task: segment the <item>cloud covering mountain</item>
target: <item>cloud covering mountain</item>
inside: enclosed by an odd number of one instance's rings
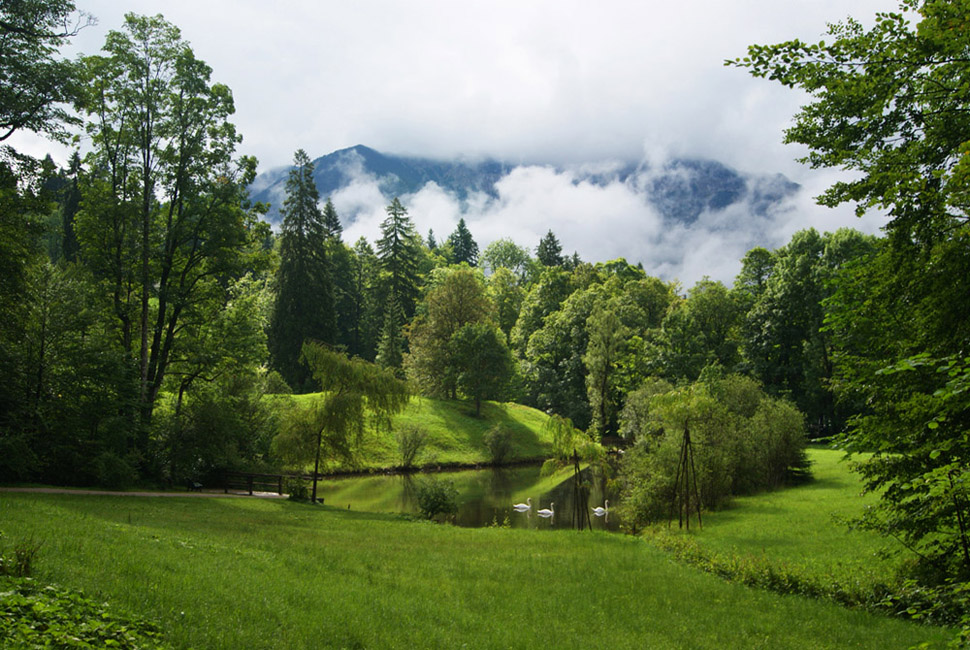
[[[449,161],[389,155],[359,145],[315,159],[315,179],[322,198],[330,196],[345,226],[344,240],[351,243],[362,236],[374,243],[391,197],[400,196],[422,236],[432,229],[439,240],[451,233],[462,217],[481,248],[504,236],[532,250],[549,228],[557,235],[566,253],[576,252],[585,260],[594,262],[623,257],[633,263],[642,263],[648,273],[689,286],[706,275],[731,285],[746,251],[755,246],[774,248],[785,244],[793,232],[809,226],[828,231],[849,224],[872,233],[878,226],[874,217],[853,223],[842,214],[815,205],[811,198],[823,188],[804,188],[780,175],[740,172],[715,161],[690,159],[592,163],[569,167],[535,164],[514,165],[493,160]],[[259,175],[251,189],[255,199],[272,203],[271,218],[278,219],[278,206],[282,204],[288,168],[278,168]]]

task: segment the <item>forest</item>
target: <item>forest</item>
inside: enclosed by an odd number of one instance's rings
[[[466,401],[477,413],[485,400],[520,402],[567,420],[593,440],[624,439],[633,445],[630,475],[657,476],[653,453],[670,455],[671,419],[689,411],[734,450],[717,462],[743,465],[767,443],[744,441],[758,427],[777,439],[778,459],[768,462],[765,477],[705,491],[737,493],[779,484],[799,469],[803,437],[856,453],[858,471],[882,499],[856,522],[893,536],[918,553],[918,574],[934,585],[959,585],[970,578],[967,483],[970,478],[970,224],[969,3],[911,0],[866,28],[852,21],[833,25],[830,43],[751,46],[747,56],[726,63],[810,94],[784,138],[807,147],[807,165],[854,170],[855,180],[839,182],[818,199],[827,206],[848,202],[887,214],[883,236],[804,229],[778,250],[751,249],[731,287],[707,278],[690,287],[653,277],[626,260],[588,261],[562,250],[553,225],[534,248],[503,238],[480,249],[464,220],[448,235],[420,234],[402,200],[389,201],[379,240],[344,242],[340,216],[314,186],[309,155],[295,151],[277,233],[262,218],[268,208],[247,197],[258,161],[238,154],[232,93],[163,17],[128,16],[123,27],[109,33],[101,53],[67,61],[58,51],[84,23],[69,0],[34,0],[1,8],[0,141],[27,130],[67,143],[83,132],[87,146],[62,167],[3,146],[0,175],[0,481],[92,486],[178,485],[225,469],[272,470],[282,465],[277,437],[286,424],[271,395],[320,391],[320,375],[308,363],[306,341],[380,368],[424,396]],[[643,516],[657,508],[645,496]]]

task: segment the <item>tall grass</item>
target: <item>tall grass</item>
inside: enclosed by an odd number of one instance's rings
[[[945,630],[879,617],[803,598],[783,597],[729,583],[671,562],[666,555],[635,538],[613,534],[496,529],[466,529],[416,522],[397,517],[256,499],[165,499],[0,493],[0,530],[46,540],[36,568],[40,577],[74,587],[129,612],[157,619],[176,647],[189,648],[706,648],[905,648],[923,641],[939,642],[947,637]]]

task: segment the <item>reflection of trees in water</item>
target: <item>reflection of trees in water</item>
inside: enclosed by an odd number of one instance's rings
[[[515,472],[506,468],[493,468],[486,478],[486,499],[495,503],[500,503],[511,498],[515,481]]]
[[[417,508],[416,482],[413,474],[406,473],[400,475],[401,483],[401,493],[400,512],[414,512]]]

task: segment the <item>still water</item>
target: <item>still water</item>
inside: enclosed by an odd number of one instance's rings
[[[517,528],[574,528],[575,506],[574,474],[571,467],[548,477],[540,476],[540,466],[509,467],[409,475],[378,475],[325,479],[318,484],[318,498],[322,497],[326,505],[372,512],[407,513],[417,514],[416,485],[430,478],[451,481],[459,491],[459,510],[454,523],[467,527],[479,527],[506,523]],[[606,516],[596,517],[591,508],[604,506],[604,480],[585,469],[582,477],[591,487],[588,502],[589,518],[594,529],[619,530],[620,520],[612,510]],[[516,512],[512,504],[524,503],[531,497],[531,511]],[[551,509],[555,512],[551,518],[544,518],[537,515],[539,509]]]

